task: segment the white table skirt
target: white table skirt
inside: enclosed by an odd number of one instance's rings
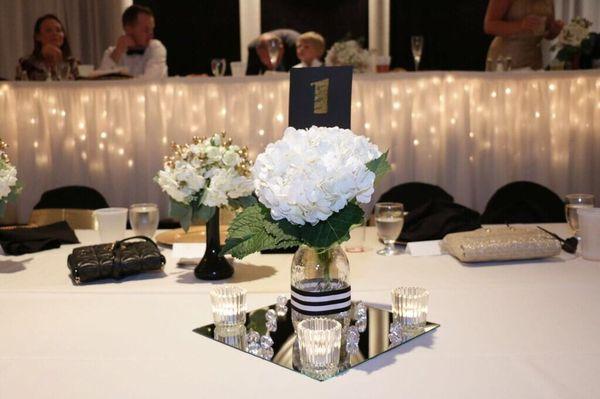
[[[456,398],[600,398],[600,344],[597,338],[600,325],[600,263],[564,254],[554,259],[489,266],[464,266],[449,256],[427,257],[380,257],[372,249],[379,247],[372,228],[368,232],[369,253],[350,254],[353,299],[388,305],[390,288],[402,285],[426,286],[431,292],[429,319],[443,325],[437,331],[381,356],[323,384],[193,334],[192,329],[211,321],[208,292],[213,284],[193,279],[192,271],[177,268],[166,249],[167,263],[164,274],[146,278],[130,278],[120,282],[74,287],[69,279],[65,260],[73,245],[39,254],[0,258],[0,396],[4,398],[150,398],[259,397],[270,398],[365,397]],[[277,294],[289,292],[289,266],[292,255],[253,255],[244,260],[245,266],[237,266],[233,281],[247,288],[250,309],[273,303]],[[94,232],[77,231],[84,244],[96,241]],[[566,235],[566,226],[554,225],[549,228]]]
[[[389,149],[394,169],[378,188],[375,197],[395,184],[415,180],[438,184],[451,193],[458,202],[482,211],[492,193],[502,185],[515,180],[533,180],[548,186],[561,195],[571,192],[591,192],[600,197],[600,157],[592,157],[600,146],[600,71],[514,73],[438,72],[358,75],[353,78],[352,129],[368,136],[383,150]],[[98,188],[113,206],[126,206],[134,202],[159,202],[164,213],[168,201],[151,179],[161,167],[171,141],[186,142],[194,135],[201,136],[224,130],[240,145],[248,145],[252,159],[269,143],[279,138],[287,124],[288,94],[288,74],[280,76],[232,78],[173,78],[157,81],[144,80],[52,83],[17,82],[0,84],[0,133],[11,146],[9,152],[18,167],[19,175],[25,187],[17,208],[19,221],[27,221],[32,207],[44,191],[61,185],[82,184]]]

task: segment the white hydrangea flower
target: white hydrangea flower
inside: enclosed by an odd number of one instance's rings
[[[253,170],[254,187],[260,202],[270,209],[273,220],[285,219],[297,225],[308,223],[314,225],[344,208],[350,200],[355,199],[362,203],[368,203],[374,190],[375,174],[366,168],[366,163],[381,156],[381,151],[365,137],[356,135],[351,130],[336,128],[312,127],[308,130],[287,128],[282,139],[267,146],[264,152],[257,157]]]

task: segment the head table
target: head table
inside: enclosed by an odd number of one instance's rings
[[[414,180],[438,184],[454,196],[457,202],[482,212],[492,193],[502,185],[515,180],[531,180],[546,185],[562,196],[571,192],[590,192],[600,196],[600,157],[593,156],[600,146],[600,70],[563,72],[515,72],[495,73],[438,71],[413,73],[358,74],[353,77],[352,100],[352,129],[371,138],[383,151],[388,150],[393,169],[378,188],[376,197],[393,185]],[[17,209],[11,208],[13,218],[26,223],[33,207],[44,191],[63,185],[78,184],[98,188],[112,206],[127,206],[136,202],[157,202],[165,214],[167,199],[152,180],[160,168],[171,142],[189,142],[194,135],[205,136],[225,130],[237,145],[248,145],[251,160],[269,143],[279,139],[287,125],[289,86],[289,74],[277,74],[270,76],[207,78],[171,78],[154,81],[136,79],[121,81],[35,82],[8,82],[0,84],[0,134],[11,146],[8,151],[17,168],[24,187]]]
[[[432,257],[378,256],[373,251],[379,247],[373,228],[367,228],[367,253],[349,254],[353,299],[389,307],[389,289],[403,285],[423,286],[430,290],[429,320],[442,324],[439,329],[330,380],[321,383],[207,339],[191,331],[211,321],[209,292],[214,285],[194,279],[192,269],[178,268],[166,248],[164,253],[168,260],[163,273],[128,278],[120,282],[74,286],[69,278],[65,259],[74,246],[18,257],[0,257],[0,398],[195,398],[224,397],[305,398],[345,397],[476,398],[600,398],[600,342],[597,338],[600,325],[600,263],[565,254],[545,260],[500,264],[466,266],[446,255]],[[292,255],[255,255],[238,262],[232,282],[247,288],[250,309],[274,303],[277,294],[289,292],[289,267]],[[98,235],[92,231],[76,231],[82,243],[97,243]],[[567,235],[566,225],[549,225],[550,230]]]

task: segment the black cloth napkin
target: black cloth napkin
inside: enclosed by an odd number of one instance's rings
[[[405,217],[403,229],[398,240],[404,242],[421,241],[442,239],[446,234],[458,232],[474,230],[481,227],[480,220],[480,214],[473,210],[458,204],[447,201],[432,200],[408,213]]]
[[[58,248],[63,244],[75,244],[79,242],[74,232],[66,221],[62,221],[48,225],[34,228],[18,228],[10,230],[0,230],[0,243],[6,255],[20,255]]]

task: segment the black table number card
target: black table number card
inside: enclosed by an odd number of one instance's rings
[[[290,72],[289,125],[297,129],[308,128],[312,126],[350,128],[351,114],[352,67],[348,66],[334,67],[292,68]]]

